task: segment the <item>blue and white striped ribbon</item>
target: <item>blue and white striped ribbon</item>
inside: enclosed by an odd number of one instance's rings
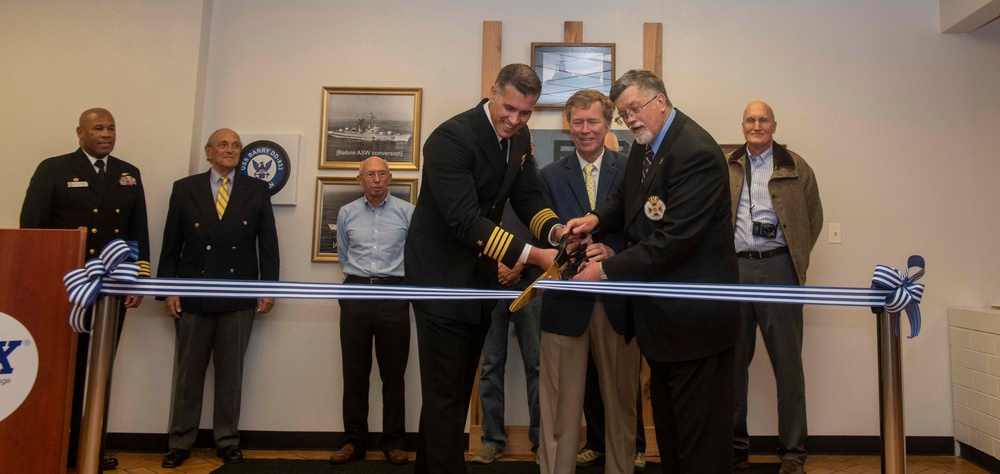
[[[143,278],[131,284],[106,282],[102,290],[103,294],[124,296],[131,295],[163,297],[168,296],[191,297],[325,299],[439,300],[492,299],[510,299],[519,296],[519,291],[503,290],[425,287],[394,285],[375,285],[274,281],[242,280],[183,279],[175,278]]]
[[[910,319],[911,338],[918,335],[920,327],[919,304],[924,285],[913,283],[923,275],[924,259],[919,256],[910,256],[908,267],[920,267],[919,271],[912,276],[902,275],[895,269],[881,265],[876,267],[871,288],[811,287],[794,286],[645,282],[582,281],[542,280],[535,283],[536,288],[634,296],[711,300],[886,308],[887,312],[897,314],[905,308]],[[427,300],[502,299],[515,299],[520,293],[516,291],[504,290],[325,283],[276,281],[151,278],[124,280],[113,277],[102,285],[98,278],[96,287],[102,294],[113,295],[246,298]],[[71,275],[84,270],[76,270],[66,276],[68,289]],[[79,305],[71,292],[71,301]],[[92,301],[92,295],[84,308]]]
[[[138,279],[139,265],[134,263],[124,263],[127,258],[134,260],[138,257],[137,248],[128,244],[121,239],[117,239],[110,242],[102,249],[98,257],[88,260],[83,269],[78,269],[68,272],[63,278],[70,301],[74,305],[69,316],[69,324],[74,331],[80,333],[89,332],[89,322],[86,317],[88,313],[87,309],[101,292],[105,277],[112,281],[133,283]]]
[[[781,303],[840,306],[882,306],[890,290],[855,288],[723,284],[642,282],[542,280],[535,284],[535,288],[544,289],[576,291],[617,295],[726,301]]]
[[[897,269],[882,265],[876,266],[872,280],[872,288],[893,290],[885,299],[884,305],[886,312],[898,314],[905,309],[911,327],[910,339],[919,334],[921,319],[919,305],[923,295],[924,284],[914,283],[924,275],[925,260],[917,254],[909,257],[906,270],[901,274]],[[912,275],[908,274],[911,268],[919,269]]]

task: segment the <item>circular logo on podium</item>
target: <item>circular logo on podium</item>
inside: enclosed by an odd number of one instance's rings
[[[14,318],[0,311],[0,422],[5,419],[19,407],[27,397],[33,386],[38,372],[38,353],[35,342],[27,328]]]
[[[259,140],[249,143],[243,147],[238,168],[238,172],[243,175],[258,178],[268,183],[271,197],[280,192],[289,179],[290,173],[290,163],[286,151],[278,144],[269,140]]]

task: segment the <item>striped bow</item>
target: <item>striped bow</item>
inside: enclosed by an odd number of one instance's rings
[[[902,274],[896,269],[883,265],[876,266],[872,280],[872,289],[880,289],[891,290],[890,294],[886,295],[884,308],[888,313],[897,314],[905,310],[910,323],[911,331],[909,338],[914,338],[919,334],[921,322],[919,306],[924,290],[924,284],[914,283],[923,276],[925,263],[924,258],[918,255],[909,256],[906,270]],[[909,275],[909,270],[913,268],[919,269],[913,275]]]
[[[64,283],[67,289],[69,300],[74,305],[69,318],[69,324],[76,333],[86,333],[90,332],[88,321],[86,320],[87,310],[100,293],[105,276],[111,280],[126,283],[135,283],[138,277],[139,265],[135,263],[124,263],[127,258],[133,260],[137,259],[138,253],[136,247],[128,244],[119,238],[108,243],[101,251],[99,256],[86,262],[84,268],[71,271],[64,276]]]

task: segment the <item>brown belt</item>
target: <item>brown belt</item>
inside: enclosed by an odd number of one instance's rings
[[[768,258],[777,255],[789,253],[788,246],[784,247],[780,247],[772,250],[764,251],[749,251],[737,252],[737,256],[740,258],[759,259]]]
[[[403,277],[394,276],[386,277],[362,277],[350,275],[346,275],[345,283],[371,284],[372,285],[394,285],[403,283]]]

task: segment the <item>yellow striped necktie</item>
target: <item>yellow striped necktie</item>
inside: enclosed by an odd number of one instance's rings
[[[596,206],[596,193],[595,184],[593,178],[593,173],[596,167],[593,163],[587,165],[583,168],[586,189],[590,205],[590,209],[593,210]]]
[[[218,190],[216,200],[216,208],[220,221],[222,218],[229,200],[229,194],[228,187],[229,177],[222,177],[222,183]]]

